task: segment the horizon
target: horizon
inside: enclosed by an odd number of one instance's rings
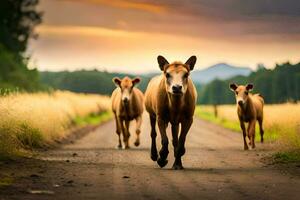
[[[268,68],[274,68],[275,64],[288,62],[295,63],[300,61],[298,53],[300,46],[300,29],[298,25],[300,21],[300,16],[296,9],[300,7],[298,2],[294,0],[284,3],[280,0],[271,4],[267,1],[253,0],[255,1],[241,3],[242,0],[226,0],[221,2],[205,0],[184,2],[178,1],[167,1],[161,2],[153,0],[115,0],[108,2],[101,0],[41,0],[38,9],[44,13],[42,24],[35,29],[39,36],[38,40],[30,40],[29,47],[26,53],[31,56],[30,64],[31,68],[36,67],[41,71],[54,71],[88,69],[95,69],[113,71],[119,71],[136,72],[156,71],[157,64],[156,59],[157,55],[163,55],[171,62],[177,60],[184,62],[192,55],[196,55],[198,59],[197,64],[199,70],[223,62],[236,66],[245,66],[255,70],[258,64],[262,63]],[[80,13],[80,18],[76,17]]]
[[[40,70],[38,69],[39,72],[62,72],[66,71],[68,72],[83,71],[83,70],[87,71],[91,71],[95,70],[103,72],[113,73],[130,74],[134,75],[134,74],[138,75],[140,74],[144,74],[159,73],[161,72],[157,64],[157,69],[150,70],[138,72],[134,72],[129,70],[128,71],[124,70],[115,70],[117,71],[110,70],[106,69],[108,68],[97,66],[99,67],[80,67],[72,69],[62,69],[64,68],[57,70]],[[257,71],[257,65],[255,69],[253,69],[247,66],[240,66],[234,65],[230,63],[222,62],[218,62],[220,63],[216,63],[209,66],[205,66],[201,68],[197,67],[197,63],[193,71],[199,71],[206,70],[215,66],[218,65],[224,64],[229,66],[230,67],[236,68],[249,69],[253,72]],[[300,61],[298,62],[291,62],[288,61],[280,63],[275,63],[274,66],[270,67],[271,66],[263,66],[267,69],[274,69],[276,65],[281,65],[287,63],[289,63],[293,65],[300,63]],[[264,64],[262,63],[257,63],[260,64]],[[117,67],[120,68],[124,68],[122,67]]]

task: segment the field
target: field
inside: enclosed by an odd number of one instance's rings
[[[39,147],[50,144],[67,136],[69,132],[68,129],[74,126],[86,125],[88,123],[96,124],[103,120],[107,120],[110,116],[107,112],[109,109],[109,98],[105,96],[88,94],[77,94],[69,92],[56,91],[52,93],[36,93],[32,94],[26,93],[16,93],[3,96],[0,97],[0,158],[24,152],[24,149],[31,149],[35,147]]]
[[[298,150],[300,149],[300,114],[300,104],[291,104],[287,103],[283,104],[265,105],[264,110],[264,119],[265,137],[265,141],[268,142],[278,143],[280,148],[291,151]],[[203,119],[216,123],[225,127],[236,131],[241,132],[236,112],[236,105],[221,105],[217,107],[218,118],[214,116],[214,106],[198,106],[196,111],[196,115]],[[260,140],[258,124],[256,126],[256,141]]]

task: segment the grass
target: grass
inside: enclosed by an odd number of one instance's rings
[[[87,116],[83,117],[78,116],[73,119],[73,121],[74,125],[78,126],[95,125],[99,124],[99,123],[107,121],[111,119],[112,117],[112,113],[110,112],[102,112],[98,114],[93,113]]]
[[[298,151],[288,151],[286,152],[279,152],[275,153],[272,157],[273,157],[273,162],[276,163],[289,163],[300,162],[300,152]]]
[[[236,131],[240,131],[239,123],[235,122],[236,121],[231,121],[224,118],[219,118],[215,117],[213,112],[206,108],[205,108],[198,106],[197,106],[195,114],[202,119],[209,121],[222,126],[231,130]]]
[[[264,110],[264,127],[265,131],[264,138],[266,142],[270,142],[278,144],[280,148],[281,154],[275,155],[276,159],[296,160],[300,161],[300,114],[300,104],[291,104],[287,103],[283,104],[265,105]],[[241,132],[241,131],[236,111],[236,105],[221,105],[217,107],[218,113],[218,117],[214,117],[214,110],[213,106],[197,106],[195,114],[199,117],[203,119],[217,124],[234,131]],[[256,141],[260,141],[259,127],[257,123],[256,128]]]
[[[7,177],[3,177],[5,178],[0,178],[0,188],[3,187],[5,187],[11,185],[13,182],[13,178]]]
[[[12,93],[0,97],[0,159],[1,159],[15,155],[21,152],[25,149],[31,149],[50,144],[65,137],[69,132],[66,130],[75,125],[99,122],[110,115],[104,113],[109,110],[110,104],[109,98],[105,96],[88,94],[80,94],[69,92],[56,91],[52,93],[35,93],[31,94],[25,93]]]

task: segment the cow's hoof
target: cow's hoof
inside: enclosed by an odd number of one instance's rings
[[[244,150],[248,150],[249,149],[248,146],[244,146]]]
[[[178,164],[176,164],[174,163],[172,167],[173,170],[183,170],[184,168],[182,165]]]
[[[124,150],[125,149],[130,149],[130,146],[125,146]]]
[[[151,153],[151,158],[153,161],[157,161],[158,157],[158,156],[157,152],[155,155],[155,153]]]
[[[261,139],[261,143],[264,143],[264,141],[265,140]]]
[[[158,158],[157,162],[160,167],[162,168],[167,165],[168,161],[169,160]]]
[[[117,148],[118,149],[122,149],[122,145],[121,144],[117,145],[116,149]]]
[[[135,141],[134,145],[136,146],[136,147],[140,145],[140,142],[139,141]]]

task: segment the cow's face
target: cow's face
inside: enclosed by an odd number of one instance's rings
[[[189,75],[191,70],[193,70],[194,66],[196,62],[196,56],[193,56],[184,64],[180,62],[175,62],[171,64],[169,64],[167,60],[163,57],[162,56],[158,56],[158,61],[160,69],[163,71],[165,79],[165,86],[168,93],[172,95],[182,95],[186,93],[188,84]]]
[[[253,84],[247,84],[246,86],[242,85],[237,85],[234,83],[233,83],[229,85],[230,89],[235,93],[236,101],[236,103],[241,106],[245,105],[245,104],[247,101],[249,97],[249,90],[250,92],[253,88]]]
[[[113,82],[115,83],[117,87],[120,87],[121,91],[121,99],[124,104],[128,104],[130,101],[132,96],[132,92],[133,88],[136,84],[140,82],[140,78],[138,78],[130,79],[130,78],[126,76],[121,81],[121,79],[117,77],[113,78]]]

